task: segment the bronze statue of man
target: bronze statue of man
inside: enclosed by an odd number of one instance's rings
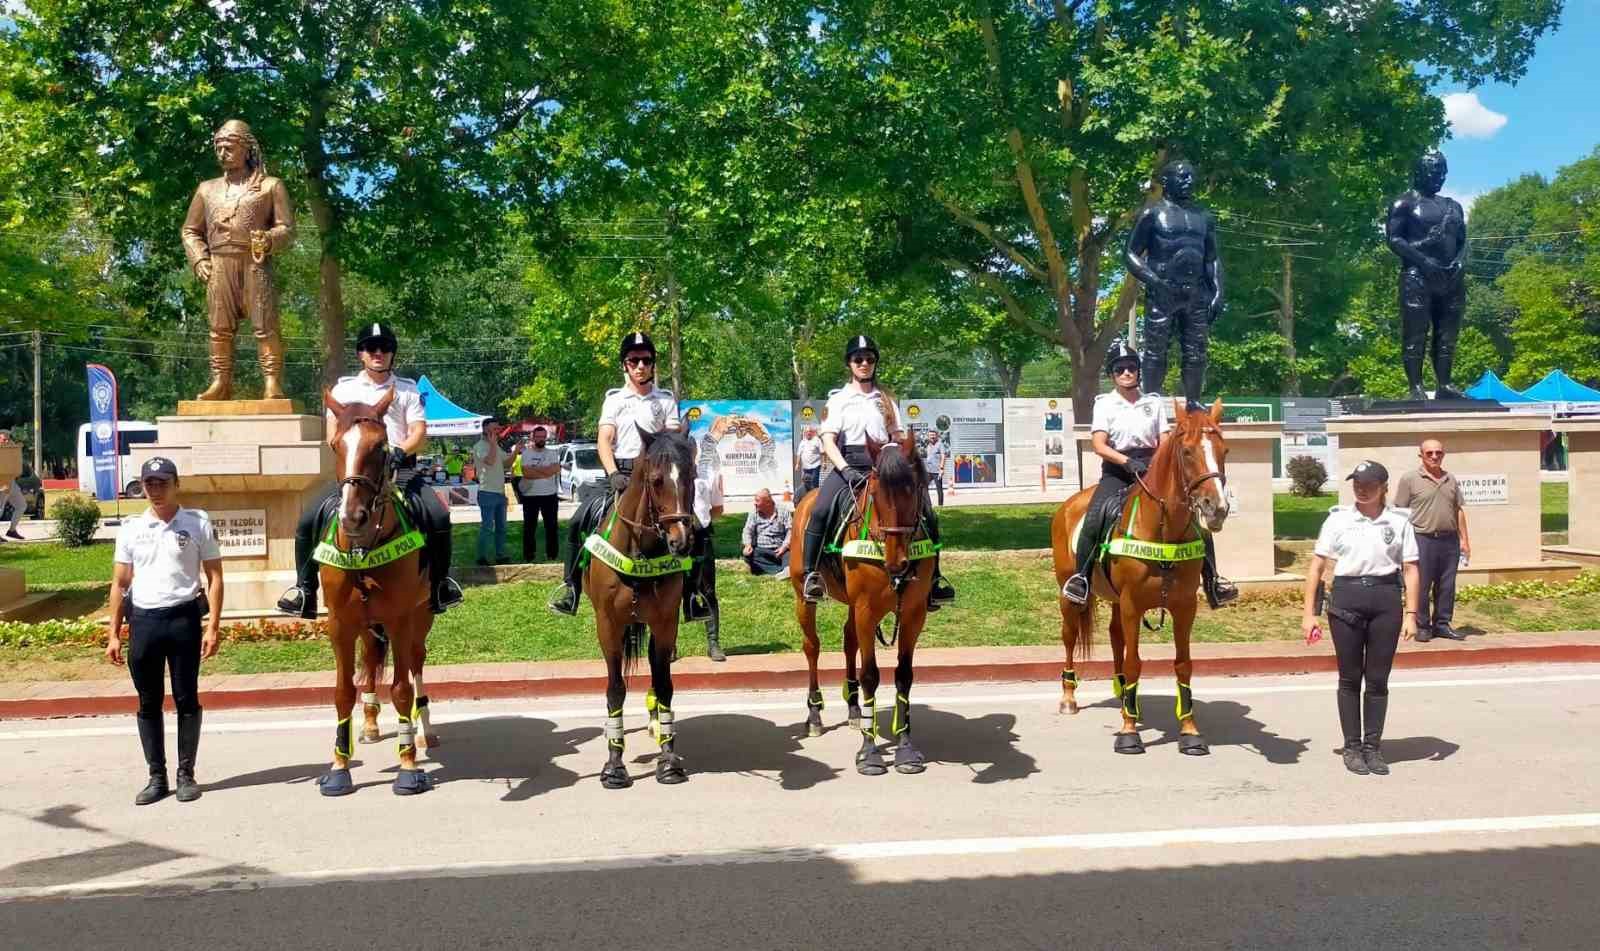
[[[1444,155],[1432,149],[1415,162],[1412,188],[1391,202],[1386,219],[1386,238],[1389,249],[1400,258],[1399,294],[1402,329],[1403,363],[1412,400],[1426,399],[1422,385],[1424,352],[1430,352],[1436,380],[1435,398],[1461,398],[1462,394],[1450,385],[1456,345],[1465,306],[1464,262],[1467,251],[1466,219],[1463,209],[1455,200],[1438,194],[1449,171]],[[1428,346],[1430,329],[1432,333],[1431,352]]]
[[[1190,162],[1176,159],[1161,170],[1163,197],[1139,211],[1125,246],[1124,261],[1133,277],[1145,287],[1145,312],[1142,337],[1141,384],[1147,392],[1159,392],[1164,385],[1171,339],[1175,331],[1180,345],[1182,385],[1189,410],[1199,409],[1206,371],[1209,327],[1221,313],[1223,288],[1215,220],[1208,210],[1191,200],[1196,171]]]
[[[195,276],[206,285],[210,343],[211,381],[198,400],[229,400],[232,396],[233,370],[233,338],[240,324],[247,320],[253,328],[264,382],[263,399],[285,398],[282,381],[284,348],[280,337],[277,292],[273,279],[272,257],[291,246],[294,226],[291,201],[282,181],[266,174],[262,150],[247,123],[233,118],[222,125],[212,141],[223,176],[203,182],[195,192],[181,233],[187,257]]]

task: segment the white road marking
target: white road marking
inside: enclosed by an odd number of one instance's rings
[[[431,723],[446,724],[501,717],[516,717],[530,719],[599,721],[604,718],[603,701],[597,693],[595,702],[577,706],[540,708],[532,698],[527,705],[481,709],[468,713],[442,713],[430,706]],[[1469,688],[1516,687],[1537,684],[1600,682],[1600,674],[1564,674],[1509,677],[1443,679],[1411,681],[1391,679],[1391,685],[1401,690]],[[1057,701],[1061,692],[1054,690],[977,694],[942,694],[934,690],[916,692],[913,707],[969,707]],[[1302,683],[1249,686],[1220,686],[1213,691],[1203,682],[1196,684],[1195,697],[1201,703],[1242,697],[1297,693],[1333,693],[1336,685],[1330,676],[1307,675]],[[792,713],[799,717],[804,708],[803,688],[795,688],[793,699],[747,702],[682,703],[673,705],[680,724],[687,716],[739,713]],[[332,713],[294,719],[221,721],[208,715],[205,734],[234,733],[241,734],[324,729],[332,725]],[[123,725],[0,731],[0,741],[130,736],[137,732],[130,718],[116,717]],[[1079,704],[1088,705],[1111,698],[1110,689],[1097,687],[1080,687],[1076,694]],[[1142,680],[1144,697],[1161,696],[1159,686],[1165,681],[1145,675]],[[642,715],[643,690],[630,692]],[[1147,689],[1153,683],[1158,685],[1157,692]],[[842,708],[842,699],[832,701]],[[893,689],[885,683],[879,689]],[[169,732],[176,730],[169,720]]]
[[[1600,829],[1600,813],[1569,814],[1312,825],[1269,825],[1008,837],[864,842],[778,848],[659,853],[527,861],[520,860],[333,869],[255,876],[206,876],[126,879],[0,889],[0,903],[31,899],[86,897],[121,893],[182,894],[302,887],[333,882],[376,883],[444,878],[465,879],[496,876],[620,871],[628,869],[760,865],[825,861],[864,863],[917,858],[1004,855],[1038,851],[1088,851],[1146,849],[1180,846],[1228,846],[1337,840],[1377,839],[1568,830]],[[1438,843],[1437,848],[1459,848],[1453,843]]]

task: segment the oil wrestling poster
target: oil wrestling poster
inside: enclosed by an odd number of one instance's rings
[[[681,401],[680,412],[689,423],[689,435],[699,450],[698,464],[704,474],[709,468],[721,474],[724,495],[732,497],[751,497],[758,489],[765,488],[780,497],[793,490],[793,420],[790,401],[766,400]]]
[[[1049,488],[1075,488],[1080,483],[1073,433],[1073,415],[1070,398],[1011,398],[1003,400],[1005,431],[1005,482],[1012,487],[1039,485]]]
[[[948,452],[946,481],[958,487],[997,487],[1004,484],[1005,466],[1004,420],[1001,399],[913,399],[902,401],[902,424],[915,427],[919,432],[930,429],[938,431]]]

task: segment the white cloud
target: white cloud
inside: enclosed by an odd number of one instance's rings
[[[1447,93],[1441,97],[1450,124],[1455,135],[1465,138],[1488,139],[1497,134],[1508,122],[1508,116],[1489,109],[1479,99],[1476,92]]]
[[[1455,199],[1462,207],[1464,212],[1469,219],[1475,202],[1483,193],[1478,191],[1459,193],[1447,188],[1441,188],[1440,195]]]

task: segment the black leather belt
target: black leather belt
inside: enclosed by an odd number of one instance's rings
[[[1343,585],[1349,585],[1367,587],[1401,587],[1401,576],[1399,572],[1389,574],[1350,576],[1336,576],[1334,580],[1335,589]]]
[[[1459,532],[1454,530],[1446,530],[1448,531],[1426,532],[1417,531],[1415,534],[1420,537],[1424,537],[1437,539],[1454,538],[1459,536]]]

